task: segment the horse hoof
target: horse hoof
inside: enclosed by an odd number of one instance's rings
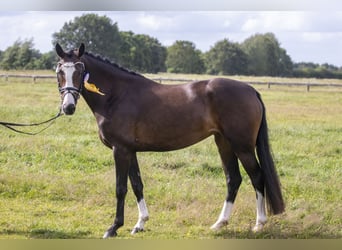
[[[131,232],[132,235],[136,234],[136,233],[144,231],[144,229],[142,228],[135,227]]]
[[[107,239],[108,238],[117,236],[117,235],[116,231],[109,230],[104,234],[103,239]]]
[[[215,231],[218,231],[219,230],[223,227],[227,225],[228,225],[228,221],[219,221],[217,222],[209,228],[213,230]]]
[[[254,226],[253,231],[255,233],[259,232],[263,230],[264,224],[258,224]]]

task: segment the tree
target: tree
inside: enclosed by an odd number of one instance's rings
[[[290,57],[286,54],[286,50],[281,48],[278,41],[273,33],[267,33],[265,34],[258,34],[254,35],[247,39],[242,43],[242,48],[248,57],[248,74],[260,76],[262,75],[277,76],[291,75],[293,65]]]
[[[294,64],[293,75],[295,77],[318,78],[331,78],[342,79],[342,68],[339,68],[333,65],[325,63],[320,65],[321,64],[317,64],[309,62],[310,63],[304,62],[299,62],[301,63],[296,63]]]
[[[0,63],[0,67],[5,70],[14,69],[16,68],[16,62],[17,60],[20,47],[20,42],[18,39],[13,45],[9,47],[3,52],[2,59]]]
[[[43,54],[33,62],[33,69],[54,69],[55,66],[58,59],[55,51],[51,51]]]
[[[146,35],[137,35],[137,39],[141,41],[145,48],[145,52],[143,55],[148,57],[149,59],[147,65],[146,72],[155,73],[161,72],[165,72],[166,71],[166,67],[165,63],[167,54],[167,50],[166,47],[162,46],[160,42],[156,39],[148,36]]]
[[[287,53],[285,49],[281,48],[280,49],[279,67],[278,76],[293,76],[293,63],[291,58]]]
[[[80,17],[75,17],[73,21],[66,22],[60,31],[53,34],[53,40],[52,42],[54,46],[58,42],[63,48],[70,49],[78,48],[81,43],[85,44],[87,50],[93,52],[91,53],[99,54],[111,60],[116,60],[120,57],[120,53],[121,41],[118,27],[117,23],[113,23],[111,19],[106,16],[100,16],[96,14],[85,14]]]
[[[167,52],[166,65],[168,72],[177,73],[203,73],[205,70],[204,62],[202,58],[202,54],[201,51],[196,49],[194,43],[187,41],[176,41],[174,44],[167,48]]]
[[[6,70],[13,69],[33,69],[34,67],[34,61],[38,59],[41,55],[41,54],[38,50],[34,49],[33,39],[32,38],[24,41],[19,40],[15,41],[13,45],[9,47],[4,51],[2,56],[1,58],[0,67]]]
[[[224,75],[245,74],[247,71],[247,57],[240,47],[239,44],[231,42],[226,39],[217,42],[205,55],[205,62],[207,70],[207,73],[218,75],[216,74]]]
[[[135,65],[134,61],[136,61],[134,59],[136,55],[136,46],[137,46],[133,31],[132,33],[131,31],[128,32],[120,32],[120,36],[122,41],[121,46],[121,50],[126,52],[124,53],[122,53],[120,58],[120,62],[123,66],[128,68],[132,69],[136,68],[133,66]]]
[[[165,65],[166,53],[166,49],[158,40],[147,35],[143,35],[139,34],[136,35],[132,32],[120,32],[121,38],[122,40],[121,51],[125,51],[121,54],[120,63],[126,67],[143,72],[155,73],[165,71],[166,69]]]

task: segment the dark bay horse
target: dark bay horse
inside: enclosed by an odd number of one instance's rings
[[[213,135],[221,158],[227,185],[227,195],[221,212],[217,221],[211,228],[217,230],[227,224],[242,179],[237,161],[240,160],[251,180],[256,193],[256,209],[257,215],[254,231],[261,230],[266,222],[265,200],[266,199],[270,213],[277,214],[284,212],[284,203],[278,177],[269,148],[268,132],[264,105],[258,92],[248,84],[228,79],[219,78],[178,85],[162,85],[101,58],[86,52],[83,43],[78,49],[65,52],[58,43],[55,50],[60,58],[56,69],[59,88],[62,100],[62,110],[67,115],[71,115],[75,112],[77,100],[81,94],[92,111],[97,121],[101,141],[113,151],[115,163],[117,208],[114,223],[105,233],[104,238],[116,236],[118,230],[124,223],[124,206],[128,180],[129,177],[137,201],[139,213],[138,221],[133,229],[132,234],[143,230],[145,223],[149,217],[143,194],[143,185],[137,160],[136,153],[140,151],[166,151],[180,149],[191,145]]]

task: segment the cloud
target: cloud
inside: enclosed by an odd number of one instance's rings
[[[260,13],[257,13],[250,18],[248,18],[242,26],[241,30],[245,32],[256,32],[254,31],[263,32],[296,32],[308,28],[308,26],[311,22],[310,17],[307,12],[264,12]]]
[[[139,24],[144,28],[152,30],[158,30],[161,26],[162,25],[160,19],[157,19],[157,17],[152,15],[143,15],[137,19],[138,24]]]
[[[326,34],[324,34],[320,32],[305,32],[301,34],[301,37],[304,42],[311,43],[315,43],[322,42],[322,40],[326,38]]]
[[[72,12],[17,12],[13,13],[9,12],[0,12],[0,29],[2,39],[0,39],[0,49],[3,50],[12,45],[15,41],[19,39],[23,40],[27,39],[34,38],[34,43],[36,48],[42,52],[46,52],[52,49],[52,34],[60,30],[65,22],[73,19],[75,14]]]
[[[204,52],[210,49],[216,42],[225,38],[235,42],[241,42],[255,33],[273,32],[281,44],[295,61],[310,61],[314,54],[316,62],[320,62],[319,56],[323,54],[324,60],[337,65],[341,65],[340,53],[333,53],[328,50],[334,50],[339,51],[342,46],[338,46],[342,38],[342,11],[146,11],[123,11],[95,12],[91,11],[101,16],[105,15],[112,19],[113,23],[117,22],[120,31],[131,31],[137,34],[146,34],[158,39],[163,45],[168,46],[178,40],[187,40],[195,43],[196,47]],[[89,12],[58,11],[8,12],[0,11],[0,50],[4,50],[19,38],[23,39],[34,38],[35,48],[42,52],[46,52],[52,49],[52,34],[60,30],[65,22],[69,22],[76,17]]]
[[[337,41],[340,41],[342,37],[342,32],[302,32],[300,36],[303,42],[308,43],[319,43],[328,42],[333,44],[335,42],[337,45]]]

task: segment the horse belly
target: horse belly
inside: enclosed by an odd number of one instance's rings
[[[144,140],[140,141],[140,139],[136,137],[136,147],[137,151],[169,151],[181,149],[192,145],[210,136],[213,133],[191,133],[191,135],[185,135],[180,137],[170,136],[169,138],[165,138],[164,136],[164,140],[158,139],[160,140]]]
[[[136,139],[135,140],[139,150],[144,151],[167,151],[180,149],[194,144],[208,137],[213,134],[214,129],[207,120],[203,117],[195,117],[188,114],[188,117],[181,119],[176,119],[180,116],[175,116],[173,120],[167,119],[161,119],[158,121],[150,121],[144,125],[140,125],[139,131],[136,135]]]

